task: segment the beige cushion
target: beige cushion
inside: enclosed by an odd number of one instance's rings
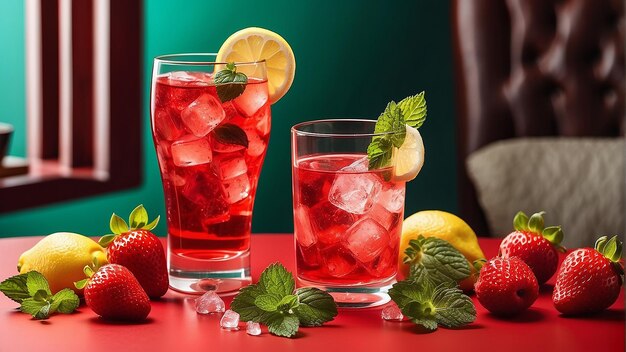
[[[476,188],[479,201],[485,213],[491,232],[501,238],[512,230],[512,219],[519,209],[530,215],[535,211],[546,210],[546,226],[561,224],[565,235],[563,243],[566,247],[592,246],[599,235],[623,235],[625,228],[625,142],[624,138],[522,138],[496,142],[480,149],[470,155],[467,160],[468,173]]]

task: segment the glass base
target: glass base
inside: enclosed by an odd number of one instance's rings
[[[171,253],[169,255],[169,276],[170,288],[179,292],[194,294],[202,294],[208,291],[215,290],[220,296],[227,296],[237,294],[239,289],[252,283],[250,271],[250,253],[247,251],[238,256],[224,260],[208,260],[192,259],[188,257],[179,257]]]
[[[367,308],[380,306],[386,304],[391,300],[387,292],[396,281],[395,277],[388,280],[374,284],[367,285],[335,286],[331,284],[308,281],[301,278],[298,279],[300,287],[306,287],[311,286],[324,290],[330,294],[339,308]]]

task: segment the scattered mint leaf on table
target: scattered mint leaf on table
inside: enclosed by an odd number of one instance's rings
[[[333,320],[337,313],[337,307],[332,297],[324,291],[312,287],[302,288],[295,291],[295,281],[291,273],[286,270],[284,266],[278,262],[267,267],[261,275],[257,284],[250,285],[241,289],[231,304],[231,309],[239,314],[241,321],[253,321],[267,325],[269,332],[277,336],[292,337],[297,333],[299,326],[319,326],[326,322]]]
[[[248,80],[247,76],[243,73],[238,72],[234,63],[228,63],[224,69],[214,74],[214,81],[219,99],[224,103],[240,96],[244,91]]]
[[[51,313],[58,312],[68,314],[73,312],[79,305],[80,301],[78,297],[72,290],[65,288],[53,295],[50,290],[48,282],[42,274],[36,271],[30,271],[30,272],[13,276],[0,283],[0,291],[9,298],[20,304],[20,310],[25,313],[32,315],[35,319],[47,319]]]
[[[391,101],[379,117],[376,123],[374,133],[392,133],[381,136],[374,136],[367,149],[369,164],[369,170],[384,168],[390,165],[393,154],[393,148],[400,148],[405,140],[406,134],[406,125],[415,128],[419,128],[425,120],[426,116],[426,104],[424,91],[416,95],[408,97],[397,103]]]
[[[410,241],[405,253],[404,263],[410,265],[410,274],[408,278],[393,285],[388,294],[397,305],[405,316],[415,323],[429,330],[435,330],[439,324],[448,327],[457,327],[468,324],[474,321],[476,317],[475,307],[471,299],[458,288],[458,282],[470,276],[469,264],[464,256],[446,241],[435,237],[426,238],[421,235],[416,239]]]

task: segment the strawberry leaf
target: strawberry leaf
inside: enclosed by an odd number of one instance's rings
[[[551,227],[546,227],[542,232],[542,236],[548,240],[552,245],[556,245],[557,246],[562,242],[563,238],[563,232],[560,226],[549,226]]]
[[[114,234],[107,234],[100,238],[98,242],[99,245],[106,248],[118,235]]]
[[[520,211],[515,215],[513,223],[515,231],[527,231],[528,229],[528,224],[529,220],[527,215],[524,212]]]
[[[146,225],[148,222],[148,214],[143,205],[139,205],[132,211],[129,217],[129,221],[131,230],[139,229]]]
[[[129,231],[129,228],[126,222],[120,217],[113,213],[110,220],[110,227],[111,231],[115,234],[121,234]]]
[[[530,218],[528,222],[528,229],[533,232],[537,234],[541,234],[544,228],[544,221],[543,216],[546,212],[542,211],[541,212],[533,214]]]
[[[154,229],[157,225],[160,219],[160,215],[150,223],[142,227],[142,229],[144,229],[150,231]]]

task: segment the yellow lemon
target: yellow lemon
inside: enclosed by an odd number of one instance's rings
[[[236,32],[226,39],[219,50],[217,57],[217,61],[222,62],[254,62],[262,60],[266,60],[267,76],[270,102],[273,104],[285,95],[289,89],[295,77],[295,57],[291,48],[287,41],[278,34],[263,28],[253,27],[249,27]],[[239,70],[245,73],[247,68],[244,66]]]
[[[51,291],[55,293],[64,288],[70,288],[80,295],[82,291],[75,288],[74,283],[86,277],[83,271],[84,267],[93,263],[95,257],[100,265],[108,264],[105,249],[88,237],[79,234],[64,232],[60,232],[48,235],[20,256],[18,262],[18,269],[20,273],[24,273],[35,270],[41,273],[48,281]]]
[[[417,212],[405,219],[403,223],[400,247],[399,266],[399,271],[405,275],[408,275],[409,267],[401,261],[405,256],[404,252],[408,245],[410,240],[415,239],[420,235],[427,237],[436,237],[444,240],[448,242],[465,256],[469,263],[472,273],[469,278],[461,282],[461,288],[466,291],[473,289],[473,285],[477,277],[475,274],[476,270],[472,264],[475,260],[484,258],[484,255],[478,243],[477,236],[468,224],[456,215],[444,211],[430,210]]]
[[[417,129],[406,125],[406,137],[401,147],[395,150],[394,163],[394,168],[393,181],[411,181],[418,175],[424,163],[424,156],[425,152],[422,137]]]

